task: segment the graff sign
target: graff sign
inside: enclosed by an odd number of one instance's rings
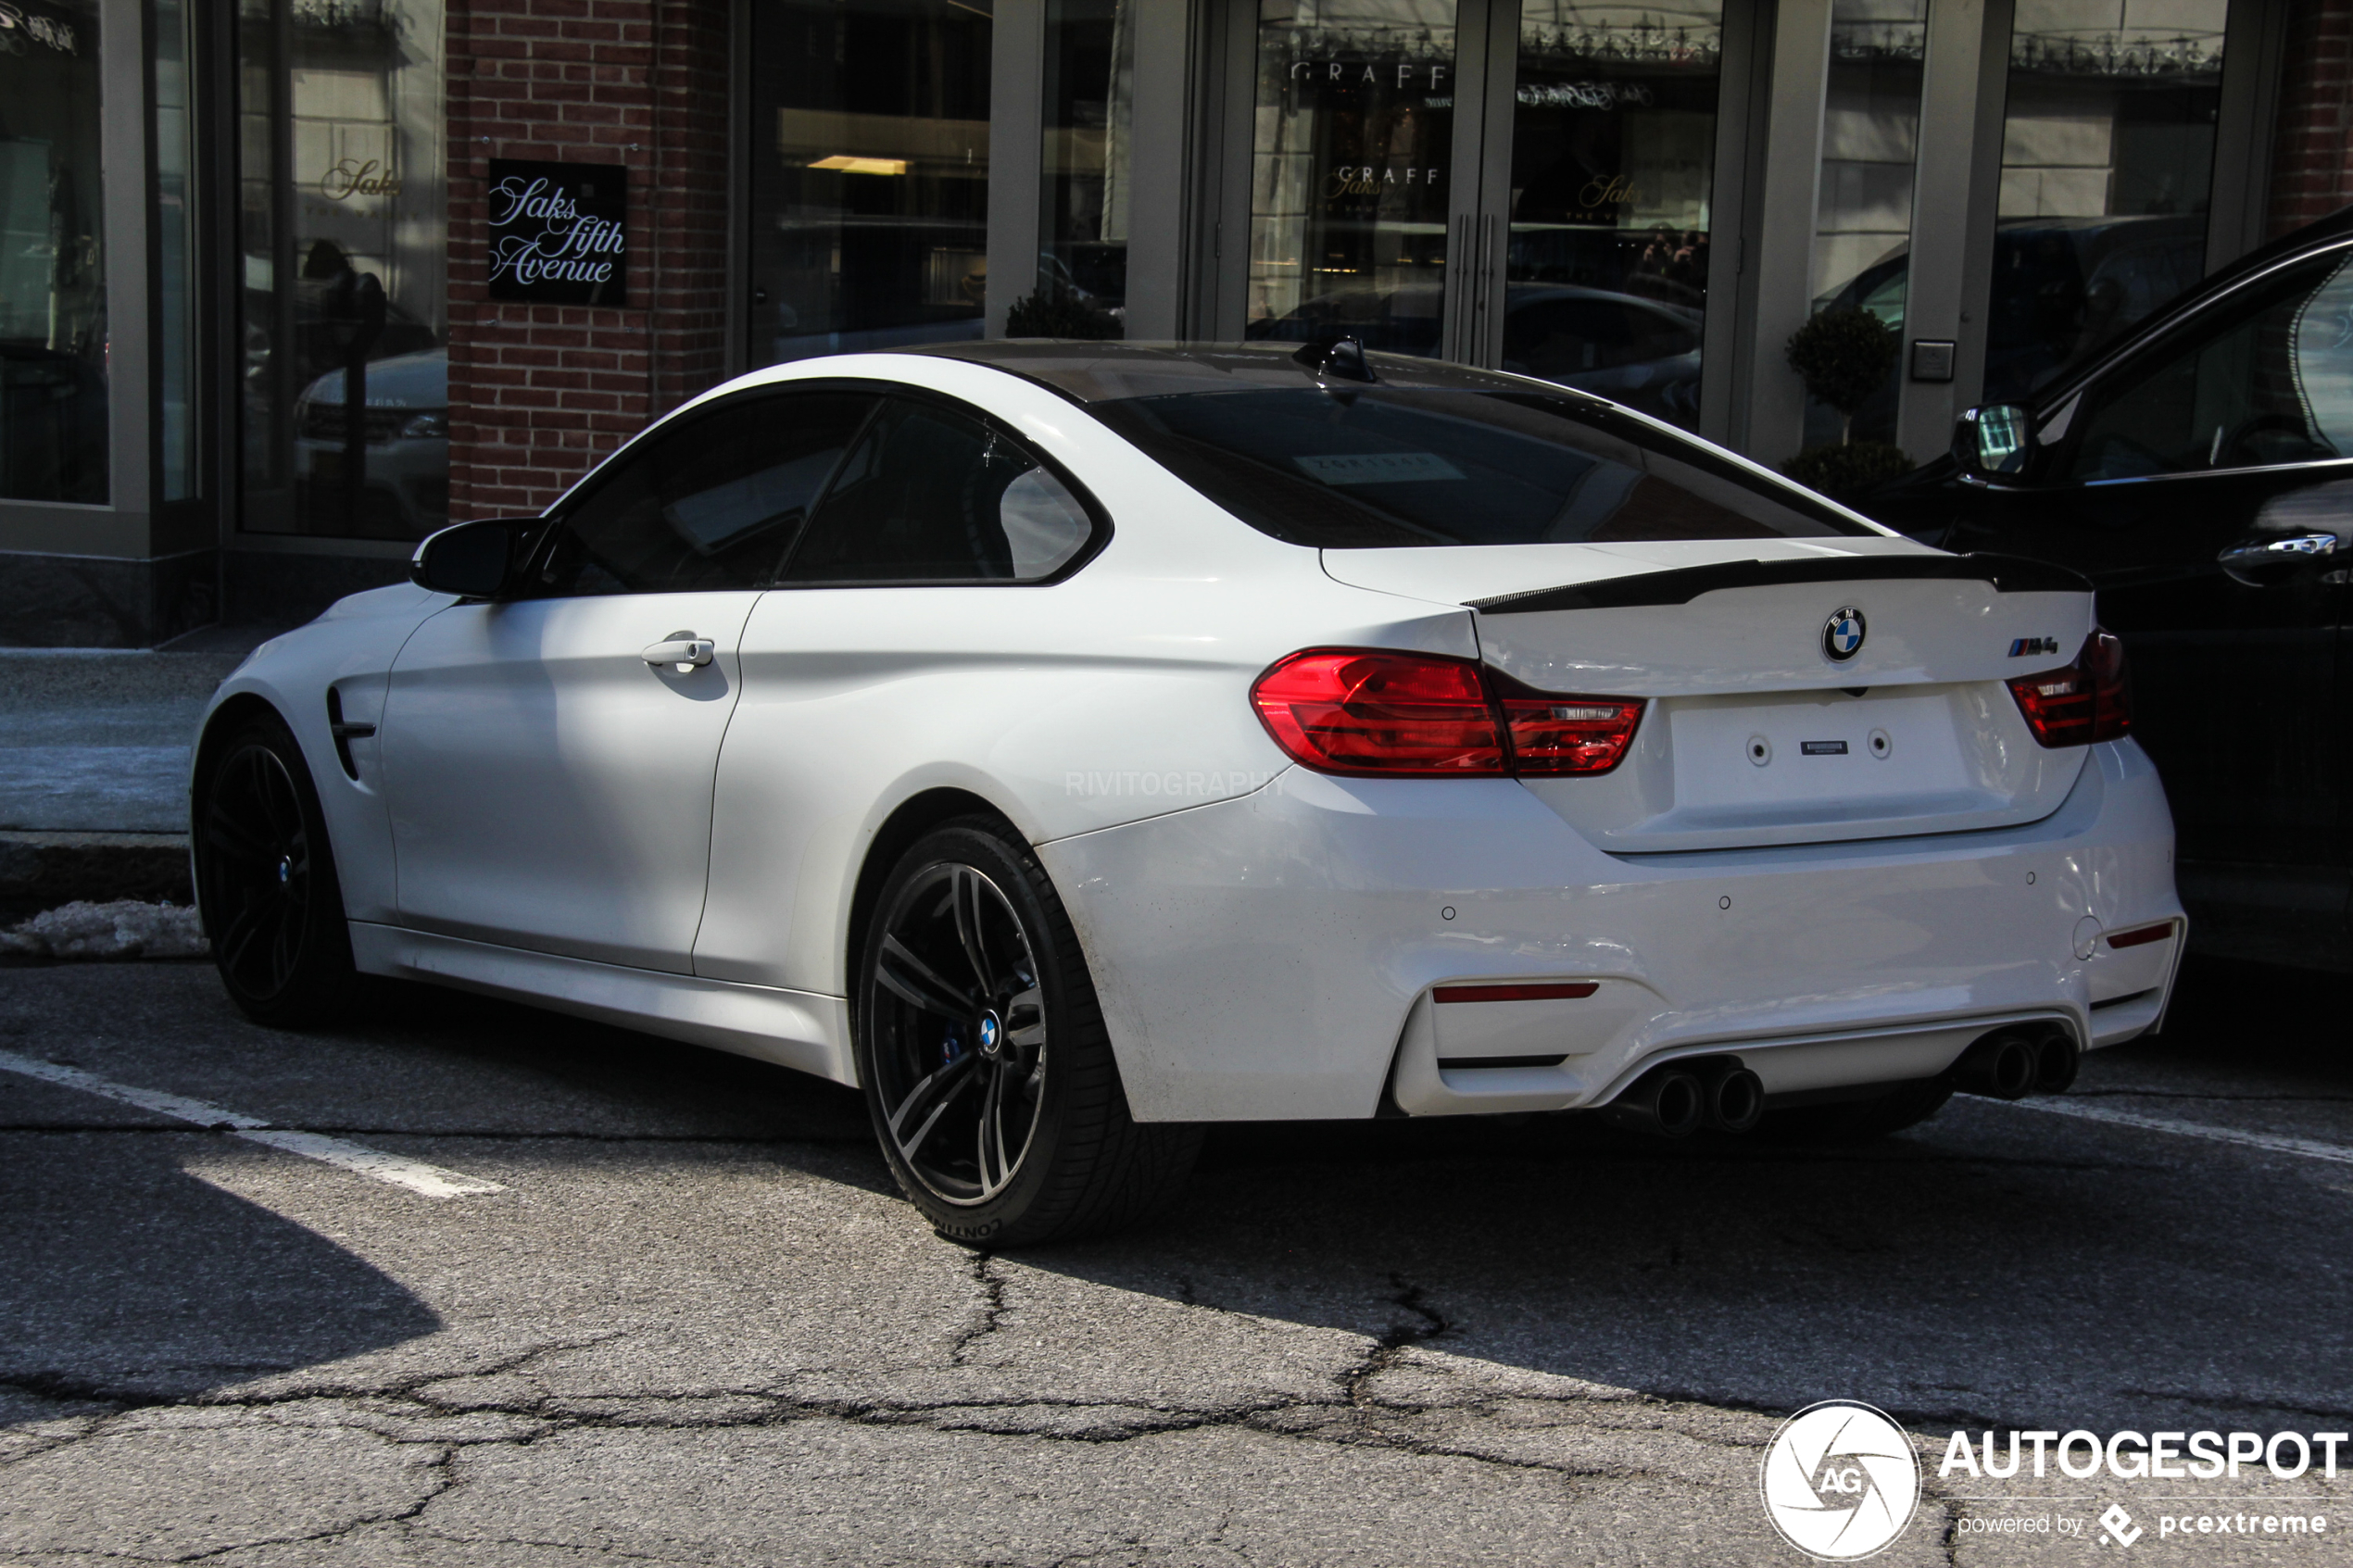
[[[1355,86],[1387,86],[1398,91],[1409,91],[1420,84],[1427,91],[1439,91],[1450,73],[1447,65],[1393,61],[1346,60],[1334,58],[1322,60],[1302,59],[1291,64],[1290,74],[1291,81]]]
[[[492,298],[548,304],[615,307],[626,304],[626,169],[617,166],[492,159],[488,182],[488,286]]]

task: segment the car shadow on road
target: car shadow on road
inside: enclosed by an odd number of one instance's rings
[[[2353,1352],[2344,1336],[2340,1261],[2353,1245],[2347,1167],[1964,1098],[1923,1128],[1857,1148],[1701,1136],[1675,1145],[1619,1133],[1591,1117],[1232,1127],[1215,1131],[1186,1200],[1151,1231],[1102,1244],[1024,1252],[1022,1261],[1107,1285],[1282,1320],[1314,1322],[1666,1398],[1783,1411],[1829,1397],[1864,1398],[1916,1422],[2004,1427],[2196,1427],[2225,1420],[2300,1429],[2353,1417]],[[2353,1143],[2353,1073],[2327,1017],[2327,980],[2200,966],[2165,1037],[2119,1051],[2121,1077],[2344,1103],[2339,1141]]]
[[[184,1171],[182,1162],[212,1147],[214,1135],[189,1129],[142,1125],[140,1117],[88,1119],[88,1103],[18,1081],[7,1084],[9,1109],[0,1153],[0,1390],[16,1389],[50,1402],[29,1414],[54,1414],[56,1403],[125,1407],[192,1399],[208,1389],[387,1348],[436,1332],[443,1321],[417,1294],[329,1237]]]
[[[1858,1148],[1704,1136],[1666,1145],[1582,1116],[1228,1126],[1214,1129],[1191,1187],[1164,1218],[1126,1237],[1019,1251],[1020,1265],[1204,1308],[1335,1328],[1670,1399],[1784,1411],[1826,1397],[1867,1398],[1908,1419],[2003,1427],[2211,1424],[2222,1410],[2284,1427],[2353,1413],[2353,1350],[2345,1344],[2334,1264],[2353,1244],[2342,1168],[1963,1098],[1922,1129]],[[384,1028],[572,1097],[627,1104],[635,1125],[778,1143],[776,1158],[873,1191],[892,1190],[854,1093],[793,1073],[520,1008],[404,987]],[[2353,1064],[2332,1047],[2326,979],[2204,964],[2192,971],[2165,1036],[2115,1053],[2119,1078],[2347,1102],[2353,1126]],[[840,1145],[803,1160],[790,1144]]]

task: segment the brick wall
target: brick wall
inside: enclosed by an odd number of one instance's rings
[[[452,0],[448,9],[451,520],[533,511],[544,507],[593,463],[657,416],[724,378],[726,269],[727,8],[724,0]],[[497,157],[616,163],[629,168],[629,302],[625,308],[556,307],[489,300],[484,281],[486,160]]]
[[[2279,105],[2268,232],[2275,237],[2353,203],[2353,0],[2295,0],[2291,6]]]

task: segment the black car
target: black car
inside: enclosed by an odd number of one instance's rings
[[[2021,555],[2070,567],[2095,583],[2101,621],[2122,639],[2133,691],[2133,731],[2164,776],[2177,825],[2177,874],[2196,948],[2230,956],[2337,970],[2353,968],[2353,878],[2348,870],[2353,680],[2346,628],[2353,553],[2353,207],[2233,263],[2024,403],[1970,408],[1958,423],[1952,453],[1864,496],[1861,509],[1906,533],[1949,549]]]

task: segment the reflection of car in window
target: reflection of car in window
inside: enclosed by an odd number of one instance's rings
[[[342,324],[328,319],[323,299],[329,283],[304,279],[295,285],[292,332],[295,349],[294,380],[302,385],[343,366],[346,358],[337,334]],[[370,362],[420,353],[438,346],[433,328],[396,302],[386,301],[384,325],[366,353]],[[271,364],[271,335],[267,324],[273,320],[272,295],[266,291],[249,290],[246,296],[246,373],[250,380],[266,381]]]
[[[1513,283],[1507,287],[1502,369],[1599,395],[1658,418],[1689,427],[1697,420],[1702,317],[1699,311],[1633,295],[1575,286]],[[1252,323],[1246,335],[1255,340],[1314,341],[1353,335],[1368,349],[1428,356],[1440,353],[1442,291],[1434,284],[1341,291],[1309,300],[1286,316]]]
[[[1996,228],[1983,395],[1988,402],[2016,401],[2051,383],[2069,366],[2102,347],[2198,282],[2204,260],[2205,220],[2196,216],[2039,218],[2006,220]],[[1901,246],[1815,302],[1816,309],[1859,307],[1899,328],[1903,320],[1908,279],[1908,249]],[[1892,370],[1884,388],[1856,415],[1855,433],[1859,437],[1893,439],[1897,395],[1897,374]]]
[[[363,430],[366,447],[363,482],[356,516],[346,520],[349,530],[365,537],[421,538],[447,521],[448,487],[447,351],[435,349],[372,362],[367,368]],[[345,371],[338,368],[314,379],[303,392],[296,407],[295,458],[296,481],[315,508],[335,510],[334,490],[344,483],[347,439]]]

